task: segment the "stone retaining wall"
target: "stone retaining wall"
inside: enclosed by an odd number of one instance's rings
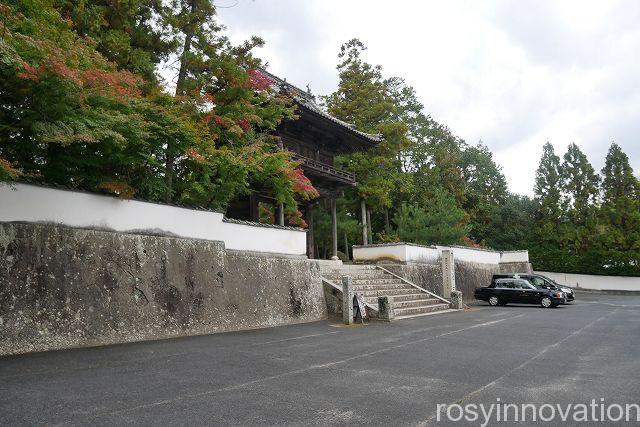
[[[44,224],[0,223],[0,355],[74,347],[100,345],[274,326],[325,319],[327,314],[318,265],[306,258],[258,253],[226,251],[222,242],[87,230]]]

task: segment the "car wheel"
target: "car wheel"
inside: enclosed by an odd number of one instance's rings
[[[491,296],[488,301],[491,306],[495,306],[499,305],[500,301],[496,296]]]
[[[550,308],[553,306],[553,302],[551,298],[547,296],[544,297],[540,299],[540,305],[544,308]]]

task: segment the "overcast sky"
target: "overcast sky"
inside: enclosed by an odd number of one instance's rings
[[[516,1],[282,0],[216,0],[219,16],[232,40],[239,42],[254,34],[264,38],[267,46],[255,52],[268,63],[270,71],[303,88],[308,84],[316,95],[335,91],[338,81],[336,68],[339,45],[356,36],[368,46],[366,61],[382,65],[385,76],[401,76],[415,88],[428,113],[470,143],[482,141],[489,146],[507,178],[511,191],[531,196],[536,168],[545,142],[550,141],[561,156],[570,142],[576,142],[587,154],[594,167],[600,171],[610,142],[616,141],[629,156],[637,175],[640,167],[640,1],[541,1]]]

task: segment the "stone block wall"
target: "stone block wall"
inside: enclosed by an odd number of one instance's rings
[[[488,264],[459,261],[454,259],[455,269],[455,277],[456,289],[463,292],[463,301],[467,303],[475,301],[473,295],[474,291],[476,287],[487,286],[491,281],[492,275],[499,272],[500,268],[498,264]],[[438,295],[443,295],[442,267],[438,264],[391,264],[379,264],[392,272],[401,276],[417,285]]]
[[[79,229],[47,224],[0,223],[0,354],[7,354],[175,337],[281,325],[326,319],[327,314],[318,265],[304,258],[244,252],[226,251],[222,242]]]
[[[491,283],[492,275],[500,272],[500,268],[498,264],[488,264],[456,261],[455,264],[456,289],[463,292],[463,301],[466,303],[475,302],[474,296],[473,296],[475,288],[489,285]]]
[[[440,264],[402,264],[394,263],[384,264],[380,263],[380,265],[388,270],[425,289],[438,295],[443,295],[443,290],[442,269]]]

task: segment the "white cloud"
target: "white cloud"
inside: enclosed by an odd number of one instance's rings
[[[502,165],[512,191],[525,194],[532,194],[534,175],[544,142],[551,140],[560,156],[570,142],[578,143],[598,170],[602,167],[609,143],[614,140],[627,152],[637,172],[640,167],[640,145],[635,142],[640,129],[640,87],[638,83],[640,72],[640,1],[520,1],[500,0],[481,2],[464,1],[292,0],[239,0],[238,6],[219,10],[221,21],[226,24],[233,40],[240,41],[254,34],[264,37],[267,44],[258,54],[270,63],[273,72],[302,87],[309,83],[314,93],[327,94],[337,86],[337,54],[340,44],[356,36],[368,45],[367,60],[383,66],[384,74],[404,77],[417,91],[428,112],[470,143],[482,140],[494,151],[496,160]]]

